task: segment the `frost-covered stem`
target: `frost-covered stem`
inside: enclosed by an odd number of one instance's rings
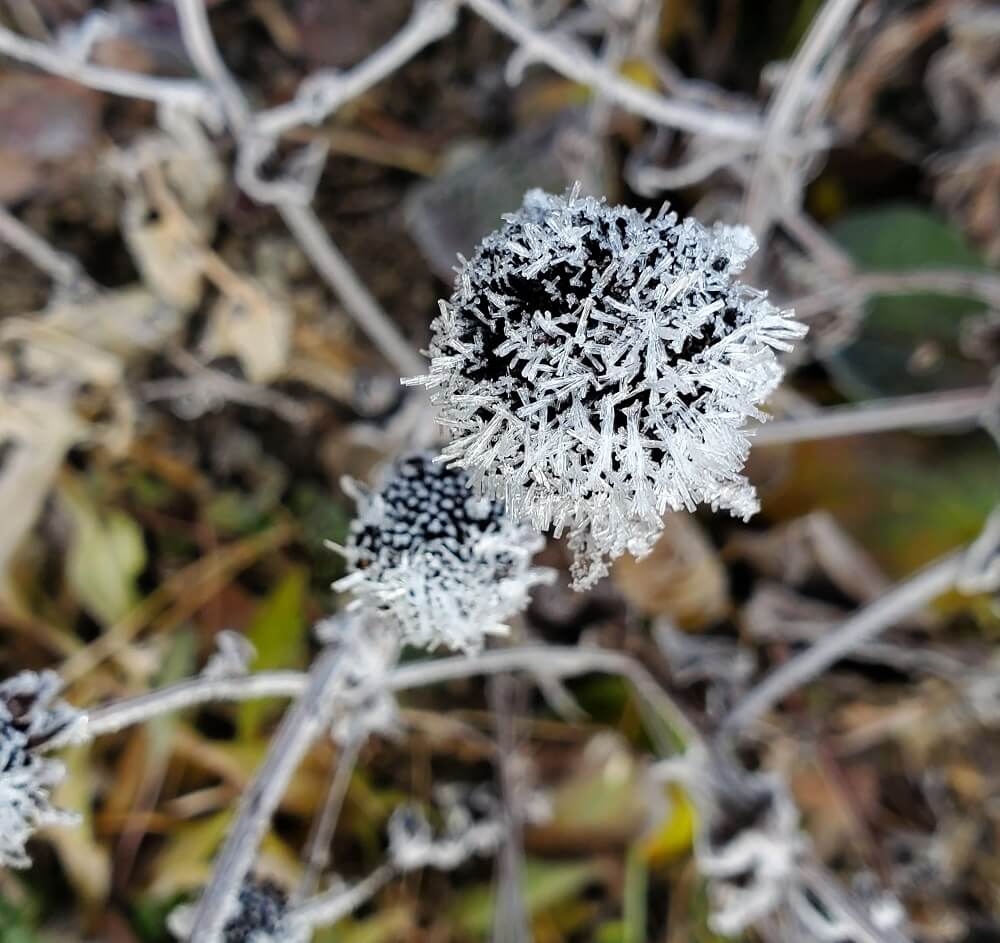
[[[257,849],[276,808],[303,756],[328,725],[334,701],[330,690],[339,677],[337,669],[342,654],[334,647],[328,647],[318,655],[309,674],[308,684],[298,701],[287,712],[269,748],[268,753],[254,780],[242,797],[236,820],[214,865],[212,878],[196,907],[189,943],[216,943],[236,901],[242,882],[252,866]]]
[[[291,199],[278,199],[274,204],[311,262],[340,298],[346,310],[402,375],[420,373],[425,367],[423,360],[401,335],[395,325],[378,304],[324,230],[312,209]],[[203,0],[175,0],[186,49],[197,69],[216,89],[222,101],[231,130],[246,144],[246,135],[266,139],[252,123],[247,100],[226,67],[211,32]]]
[[[307,206],[284,203],[277,208],[307,256],[341,301],[346,311],[402,376],[410,376],[426,371],[426,364],[404,337],[362,282],[323,228],[312,209]]]
[[[874,295],[885,295],[926,293],[961,296],[978,299],[992,306],[1000,306],[1000,276],[991,272],[950,269],[925,269],[916,271],[857,274],[846,284],[839,283],[792,301],[798,317],[805,319],[818,315],[833,306],[839,307],[848,299],[862,299]]]
[[[686,716],[642,666],[626,655],[608,650],[536,645],[486,652],[473,656],[455,656],[397,667],[388,674],[385,681],[361,687],[353,696],[361,702],[379,691],[383,685],[396,692],[481,675],[487,676],[514,671],[523,671],[534,676],[568,677],[589,673],[605,673],[624,677],[632,683],[649,705],[670,722],[685,740],[700,741],[700,734]],[[310,676],[297,671],[274,671],[233,678],[197,677],[154,691],[108,704],[86,713],[86,722],[79,734],[86,742],[169,713],[210,703],[247,701],[265,697],[300,697],[306,689]],[[46,748],[67,746],[67,738],[54,738]]]
[[[392,690],[409,689],[479,675],[492,675],[515,671],[524,671],[532,675],[566,677],[591,673],[604,673],[623,677],[631,683],[647,706],[662,720],[666,719],[675,733],[688,745],[702,740],[701,734],[679,706],[671,699],[644,667],[627,655],[608,650],[537,645],[530,645],[517,648],[487,652],[471,656],[459,656],[398,667],[389,675],[388,684]],[[374,685],[371,691],[361,688],[357,694],[362,699],[378,688]],[[660,743],[665,752],[670,752],[675,745]]]
[[[761,242],[770,223],[766,209],[772,166],[771,159],[780,149],[782,141],[795,132],[801,110],[815,94],[812,79],[822,62],[840,39],[861,0],[828,0],[814,19],[808,32],[798,49],[768,107],[758,153],[747,191],[746,220]]]
[[[540,32],[518,17],[505,5],[497,0],[464,0],[465,4],[497,29],[511,38],[534,60],[541,61],[564,76],[578,83],[600,89],[606,97],[625,109],[659,124],[685,131],[736,140],[757,140],[761,133],[761,122],[756,114],[712,111],[687,102],[667,98],[651,91],[609,70],[583,47],[564,44],[556,37]]]
[[[331,925],[349,915],[366,902],[391,881],[397,872],[391,864],[384,864],[358,883],[346,889],[335,888],[308,899],[290,910],[290,916],[299,923],[311,927],[318,927]]]
[[[211,31],[204,0],[174,0],[183,42],[192,63],[200,74],[214,89],[222,105],[227,121],[234,133],[240,132],[249,120],[250,111],[246,98],[224,63]]]
[[[293,671],[274,671],[229,678],[195,677],[164,688],[95,708],[84,715],[84,723],[69,736],[55,738],[45,745],[46,749],[58,748],[72,743],[89,742],[101,736],[111,735],[131,726],[177,711],[214,702],[240,702],[269,697],[298,697],[306,687],[307,677],[304,673]]]
[[[363,733],[355,732],[342,747],[336,760],[336,767],[320,817],[308,842],[306,853],[306,864],[298,890],[299,898],[307,898],[315,892],[321,874],[328,867],[330,860],[330,845],[356,763],[365,739]]]
[[[911,943],[910,938],[896,929],[875,926],[863,908],[841,887],[839,883],[819,862],[806,858],[798,863],[798,873],[803,887],[807,888],[821,902],[828,907],[833,906],[842,921],[850,924],[850,939],[856,943]]]
[[[961,550],[944,556],[893,588],[880,598],[828,633],[810,647],[776,669],[751,691],[733,710],[722,725],[722,734],[734,735],[750,725],[789,694],[813,679],[861,645],[871,640],[954,587],[963,563],[965,552]]]
[[[54,248],[4,207],[0,205],[0,239],[26,258],[47,275],[58,285],[74,295],[97,294],[97,286],[89,277],[75,258]]]
[[[218,118],[217,98],[202,83],[190,80],[155,78],[132,72],[91,64],[55,47],[26,38],[0,27],[0,54],[40,69],[48,73],[66,78],[96,90],[130,98],[142,99],[184,108],[206,117],[213,122]]]
[[[992,392],[989,386],[946,393],[921,394],[876,400],[858,404],[826,408],[807,415],[779,420],[749,429],[755,445],[772,445],[898,430],[921,429],[962,424],[976,423],[991,400]]]
[[[359,64],[341,73],[321,72],[305,79],[291,102],[258,113],[253,120],[253,130],[266,137],[276,137],[298,126],[319,124],[346,102],[361,95],[411,59],[424,48],[451,32],[456,22],[456,0],[424,0],[418,2],[407,24],[386,44]]]

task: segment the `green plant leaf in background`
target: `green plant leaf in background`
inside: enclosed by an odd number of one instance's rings
[[[841,391],[849,397],[860,399],[972,386],[987,382],[987,368],[964,357],[959,350],[959,334],[962,320],[985,310],[980,300],[926,293],[874,297],[868,301],[866,317],[857,339],[827,359],[827,366]],[[830,231],[864,272],[900,272],[933,269],[983,270],[987,268],[975,250],[968,246],[960,232],[932,213],[914,206],[898,205],[850,213],[835,224]]]
[[[289,570],[270,595],[260,604],[246,635],[256,649],[257,657],[254,663],[255,670],[302,667],[305,656],[307,622],[305,616],[308,573],[300,567]],[[238,727],[240,738],[246,740],[256,736],[262,723],[279,702],[272,699],[262,699],[241,704],[238,715]]]
[[[84,490],[74,484],[60,487],[60,496],[73,524],[67,556],[67,578],[82,607],[105,628],[120,619],[137,603],[140,596],[135,581],[146,565],[147,556],[141,528],[132,517],[118,509],[102,509],[92,502]]]
[[[595,859],[587,862],[560,862],[531,859],[525,862],[521,877],[523,899],[529,916],[533,918],[573,901],[588,885],[603,878],[603,870]],[[491,884],[472,887],[460,896],[449,915],[456,928],[465,933],[479,937],[487,937],[493,925],[495,900],[495,887]]]

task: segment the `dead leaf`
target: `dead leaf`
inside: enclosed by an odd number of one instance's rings
[[[688,514],[670,513],[664,519],[664,531],[651,553],[639,561],[627,556],[618,560],[613,570],[613,580],[630,604],[647,616],[669,616],[676,624],[684,628],[698,628],[712,623],[724,617],[730,606],[727,576],[717,554],[695,520]]]
[[[111,856],[108,848],[96,839],[91,811],[97,787],[97,767],[93,764],[89,746],[78,746],[64,752],[61,757],[67,768],[67,775],[54,793],[55,803],[61,808],[77,813],[80,817],[80,823],[73,827],[53,829],[48,836],[57,851],[70,883],[78,895],[91,907],[101,907],[107,899],[111,882]]]

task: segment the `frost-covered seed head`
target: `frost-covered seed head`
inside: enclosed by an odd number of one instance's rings
[[[42,755],[40,748],[58,735],[80,722],[80,714],[56,697],[61,683],[54,673],[24,671],[0,684],[0,865],[19,868],[30,866],[30,860],[25,850],[27,842],[39,827],[76,824],[76,817],[51,805],[51,792],[64,778],[63,764]]]
[[[531,587],[550,578],[551,572],[531,566],[531,556],[543,545],[540,536],[529,526],[512,522],[498,502],[479,497],[471,491],[464,471],[443,466],[431,452],[414,452],[399,459],[385,470],[375,491],[370,493],[349,482],[359,505],[346,547],[338,548],[347,560],[349,574],[334,585],[336,589],[354,591],[354,606],[376,611],[391,619],[404,642],[420,646],[443,646],[472,652],[482,646],[485,635],[506,631],[501,622],[525,607]]]
[[[474,486],[488,497],[504,500],[513,516],[568,535],[576,560],[573,571],[578,588],[589,586],[607,571],[606,558],[648,552],[660,532],[666,509],[692,509],[702,501],[745,518],[758,510],[757,495],[741,473],[750,443],[742,429],[748,419],[765,419],[757,407],[779,383],[783,372],[774,355],[806,330],[767,302],[765,294],[734,280],[757,247],[749,229],[717,224],[711,229],[668,212],[654,218],[573,192],[562,198],[534,189],[459,269],[454,292],[433,324],[430,374],[407,381],[425,385],[452,440],[443,455],[469,472]]]
[[[270,880],[249,877],[244,881],[238,896],[235,913],[226,922],[221,935],[221,943],[307,943],[309,932],[289,915],[288,898],[284,890]],[[190,905],[183,905],[170,914],[169,928],[178,939],[187,940],[191,933],[195,908]]]

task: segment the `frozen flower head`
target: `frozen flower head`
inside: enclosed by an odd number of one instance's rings
[[[307,943],[309,932],[290,916],[287,894],[273,882],[250,877],[246,879],[240,890],[235,912],[224,925],[220,943]],[[191,933],[195,908],[186,904],[171,912],[168,923],[170,931],[180,940],[187,940]]]
[[[37,829],[44,826],[75,824],[76,816],[53,807],[50,798],[52,789],[60,783],[64,775],[63,764],[42,755],[41,747],[80,723],[80,715],[65,703],[55,698],[61,683],[53,672],[36,673],[26,670],[0,684],[0,865],[17,868],[30,866],[30,860],[24,847]]]
[[[775,350],[786,350],[806,329],[767,302],[765,294],[734,280],[757,247],[749,229],[716,224],[713,229],[664,211],[656,218],[576,193],[561,198],[534,189],[460,268],[454,292],[433,324],[430,374],[408,381],[425,385],[452,440],[444,456],[470,472],[474,487],[493,499],[504,499],[513,516],[569,535],[577,587],[587,587],[607,571],[606,557],[649,552],[659,533],[666,509],[692,509],[702,501],[745,518],[757,511],[756,493],[741,473],[750,443],[742,429],[747,420],[766,418],[756,409],[782,378]]]
[[[715,932],[733,937],[788,902],[790,894],[797,885],[799,868],[807,843],[798,823],[798,812],[784,783],[775,775],[751,772],[700,747],[691,747],[681,757],[659,763],[660,777],[681,784],[696,806],[700,826],[694,841],[695,860],[701,876],[706,879],[710,906],[709,925]]]
[[[542,538],[528,526],[511,521],[500,503],[473,494],[465,472],[436,463],[431,452],[414,452],[399,459],[385,470],[375,491],[368,492],[353,482],[344,482],[359,504],[346,546],[338,549],[347,561],[349,574],[334,585],[337,590],[352,590],[356,598],[352,605],[381,613],[393,622],[403,641],[419,646],[442,645],[470,652],[482,647],[485,635],[505,632],[502,622],[526,606],[530,587],[549,578],[551,572],[530,566],[532,555],[542,546]]]

